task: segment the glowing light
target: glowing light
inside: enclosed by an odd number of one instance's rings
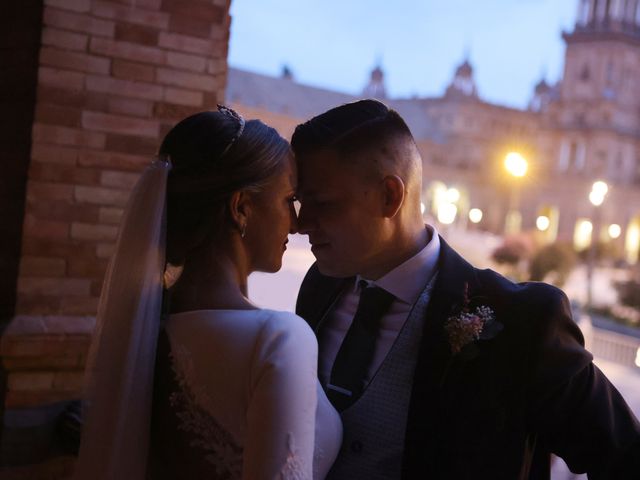
[[[528,162],[520,153],[516,152],[510,152],[506,155],[504,163],[505,167],[509,173],[515,177],[525,177],[528,167]]]
[[[640,347],[637,349],[635,361],[635,365],[638,367],[640,367]]]
[[[593,226],[590,220],[582,219],[577,222],[576,228],[574,234],[574,245],[577,250],[582,250],[588,247],[591,243],[591,235],[593,230]]]
[[[455,204],[449,203],[443,203],[438,207],[437,217],[439,222],[445,225],[449,225],[453,223],[457,214],[457,208]]]
[[[611,224],[608,228],[608,232],[609,236],[613,239],[616,239],[620,237],[621,233],[621,229],[620,225],[616,224]]]
[[[595,181],[592,186],[592,190],[593,192],[597,192],[603,196],[607,194],[609,188],[606,182],[602,181]]]
[[[426,209],[425,203],[421,202],[421,214],[424,214]]]
[[[458,189],[454,188],[449,188],[446,192],[445,198],[448,203],[452,203],[453,204],[457,202],[460,198],[460,193]]]
[[[469,212],[469,218],[472,223],[478,223],[481,221],[483,217],[483,213],[481,209],[476,208],[472,208]]]
[[[634,264],[638,259],[638,253],[640,249],[640,224],[633,222],[627,229],[625,244],[626,259],[630,264]]]
[[[581,222],[579,229],[580,233],[586,235],[590,235],[593,230],[593,226],[591,222],[587,220]]]
[[[541,231],[545,231],[549,228],[550,224],[550,218],[546,216],[542,215],[537,217],[536,221],[536,225],[537,229]]]
[[[606,195],[609,189],[608,185],[603,181],[597,181],[593,183],[591,192],[589,194],[589,200],[593,205],[597,207],[601,205],[604,201]]]
[[[592,190],[589,194],[589,201],[596,207],[601,205],[604,201],[604,195],[599,192],[595,191]]]

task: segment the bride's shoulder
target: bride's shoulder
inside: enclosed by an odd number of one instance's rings
[[[263,318],[262,331],[269,334],[292,335],[301,338],[312,338],[315,342],[315,335],[306,321],[294,313],[285,311],[280,311],[265,309],[260,310]]]
[[[313,331],[304,319],[291,312],[279,311],[264,309],[261,311],[262,321],[258,341],[263,350],[272,351],[277,350],[284,351],[288,351],[292,353],[304,351],[311,353],[317,350],[317,341]]]

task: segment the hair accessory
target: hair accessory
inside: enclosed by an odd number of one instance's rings
[[[169,154],[159,153],[158,153],[152,162],[152,164],[159,164],[171,167],[172,165],[171,159]]]
[[[238,122],[238,129],[235,134],[230,141],[223,151],[221,156],[225,155],[232,145],[239,139],[242,134],[244,130],[245,124],[245,120],[241,115],[231,108],[220,104],[218,104],[217,107],[219,112],[226,115],[231,117]]]
[[[182,273],[184,267],[181,265],[174,265],[167,262],[165,269],[163,273],[163,288],[167,289],[171,288],[177,281]]]

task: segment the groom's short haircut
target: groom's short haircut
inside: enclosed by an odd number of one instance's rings
[[[377,100],[367,99],[341,105],[325,112],[296,127],[291,142],[292,149],[299,161],[304,161],[304,155],[326,150],[337,152],[347,163],[366,159],[368,168],[373,167],[374,171],[379,172],[386,166],[400,173],[408,173],[420,158],[414,139],[406,123],[398,113]]]

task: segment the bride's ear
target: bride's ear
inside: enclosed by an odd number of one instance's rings
[[[235,226],[243,237],[247,226],[251,212],[251,201],[250,194],[244,190],[236,190],[231,196],[229,203],[230,218]]]

